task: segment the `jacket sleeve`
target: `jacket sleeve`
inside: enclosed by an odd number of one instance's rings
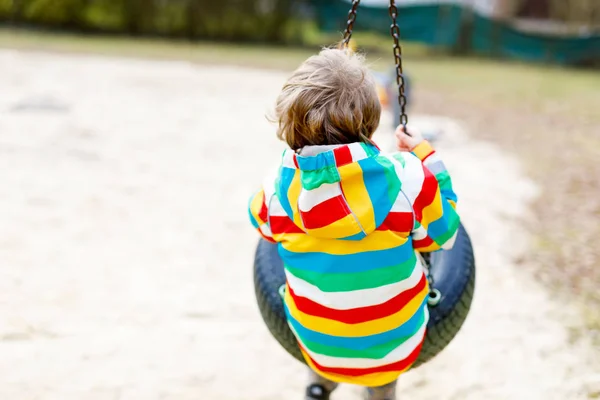
[[[412,153],[419,161],[413,159],[416,163],[411,163],[415,169],[412,173],[419,177],[413,181],[417,187],[413,189],[412,204],[415,222],[412,233],[414,249],[423,252],[430,252],[442,249],[448,250],[453,247],[460,222],[460,219],[455,209],[456,207],[457,197],[452,188],[452,181],[444,164],[438,155],[428,142],[424,141],[415,148]]]
[[[248,209],[250,221],[251,223],[258,231],[263,238],[275,244],[268,221],[268,207],[264,189],[261,189],[250,198]]]

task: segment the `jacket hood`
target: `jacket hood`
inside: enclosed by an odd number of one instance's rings
[[[400,190],[400,183],[396,171],[397,165],[387,157],[380,156],[378,147],[364,143],[352,143],[346,145],[324,146],[307,146],[298,153],[288,149],[284,152],[282,163],[276,185],[277,196],[288,217],[303,231],[314,237],[332,239],[359,240],[376,230],[383,222],[389,213]]]

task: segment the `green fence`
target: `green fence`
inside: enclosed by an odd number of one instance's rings
[[[420,42],[436,46],[450,47],[455,45],[459,38],[461,23],[462,8],[455,5],[425,5],[421,6],[401,7],[398,17],[398,22],[403,40]],[[345,27],[345,17],[349,10],[349,3],[342,1],[312,0],[316,10],[317,20],[320,29],[330,32],[335,31],[343,31]],[[387,9],[360,5],[355,29],[376,31],[382,33],[389,33],[391,21]]]
[[[574,37],[560,37],[522,32],[506,24],[496,22],[481,16],[475,16],[473,20],[470,43],[472,51],[478,54],[497,56],[527,61],[544,62],[560,64],[591,64],[600,60],[600,36]]]
[[[596,63],[600,62],[600,35],[595,35],[572,37],[561,37],[528,33],[520,31],[508,23],[502,23],[478,14],[468,7],[451,4],[429,4],[427,5],[408,5],[399,7],[399,23],[403,40],[418,42],[433,46],[449,48],[458,48],[477,54],[522,60],[574,65]],[[326,31],[343,31],[350,3],[342,0],[312,0],[320,28]],[[360,29],[385,33],[389,32],[390,19],[386,8],[360,5],[355,29]]]

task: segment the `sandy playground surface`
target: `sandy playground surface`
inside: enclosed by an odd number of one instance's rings
[[[254,301],[251,268],[256,236],[247,222],[246,201],[265,171],[277,160],[283,146],[274,139],[273,129],[263,116],[271,105],[286,75],[277,73],[226,67],[205,67],[183,63],[92,58],[0,51],[0,400],[283,400],[302,399],[305,369],[278,347],[263,325]],[[470,317],[458,337],[436,360],[402,378],[400,399],[439,400],[584,399],[600,382],[586,344],[570,340],[571,313],[530,278],[516,263],[528,240],[518,220],[527,221],[527,204],[537,189],[523,177],[516,162],[489,145],[470,141],[457,123],[427,119],[446,126],[446,134],[438,146],[453,175],[465,225],[473,238],[478,266],[476,297]],[[358,388],[344,386],[333,399],[359,399]],[[376,134],[383,146],[389,146],[388,123]]]

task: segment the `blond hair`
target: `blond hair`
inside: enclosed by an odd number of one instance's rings
[[[286,142],[292,149],[297,150],[308,145],[322,145],[345,144],[356,142],[372,143],[371,137],[379,125],[381,106],[377,95],[373,78],[364,64],[364,57],[347,49],[324,49],[318,54],[307,59],[292,75],[285,84],[276,102],[274,121],[278,123],[278,137]]]

